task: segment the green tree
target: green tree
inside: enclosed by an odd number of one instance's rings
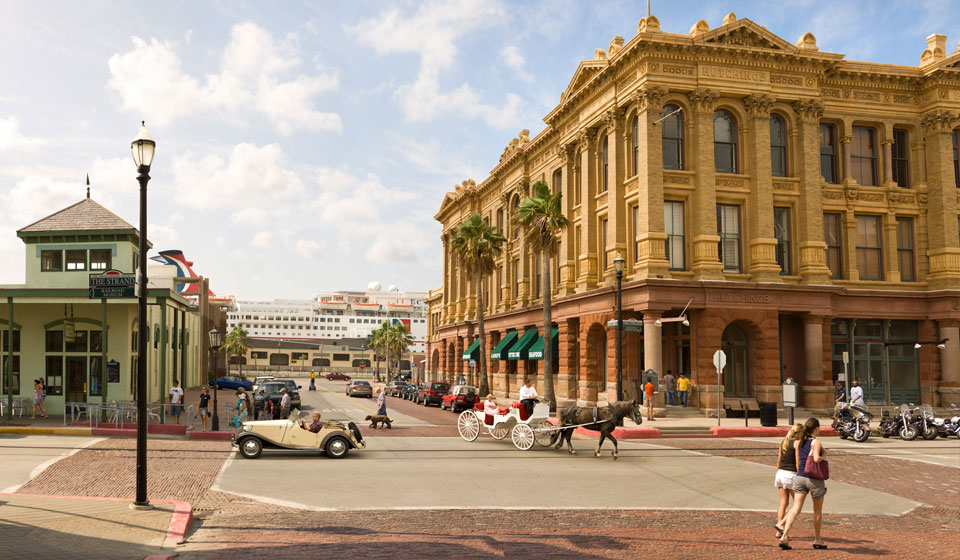
[[[225,354],[229,365],[229,356],[233,355],[238,357],[238,367],[239,375],[242,376],[242,358],[250,346],[245,341],[248,335],[247,331],[238,326],[234,328],[225,335],[221,350]]]
[[[379,376],[380,363],[386,353],[390,330],[390,323],[385,321],[381,325],[378,329],[374,330],[368,337],[368,348],[374,351],[377,366],[376,371]],[[387,358],[388,376],[389,379],[389,358]]]
[[[399,321],[391,327],[390,331],[388,349],[394,353],[396,357],[396,365],[399,373],[402,356],[409,351],[409,347],[414,343],[414,336],[407,330],[406,326],[403,322]]]
[[[525,239],[541,259],[541,287],[543,315],[543,327],[542,331],[544,339],[543,361],[544,377],[544,396],[550,405],[551,409],[555,409],[556,405],[553,375],[552,334],[551,270],[549,259],[555,253],[558,239],[563,230],[569,226],[569,220],[562,214],[561,193],[553,193],[545,182],[539,181],[533,185],[534,196],[525,197],[521,202],[518,210],[517,223],[523,227]]]
[[[490,393],[490,385],[487,373],[486,341],[483,308],[484,310],[483,287],[484,280],[496,269],[495,259],[500,256],[502,246],[506,239],[496,228],[486,224],[479,213],[475,213],[459,224],[451,240],[451,248],[458,258],[467,277],[476,282],[477,318],[480,358],[478,363],[480,396]]]

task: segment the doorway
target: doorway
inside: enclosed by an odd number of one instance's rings
[[[724,331],[722,337],[722,346],[727,358],[727,362],[723,377],[724,389],[724,396],[738,396],[743,397],[750,396],[748,350],[747,337],[743,330],[735,324],[731,323]]]
[[[67,402],[87,402],[87,378],[86,357],[66,357],[67,377],[68,386],[67,393]]]

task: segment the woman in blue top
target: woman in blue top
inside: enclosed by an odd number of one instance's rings
[[[207,431],[207,419],[210,415],[209,408],[209,403],[210,397],[208,387],[203,385],[199,399],[198,414],[200,415],[203,431]]]
[[[808,460],[820,463],[825,452],[816,436],[819,434],[820,425],[816,418],[810,418],[805,422],[796,444],[796,459],[797,473],[793,483],[793,489],[795,498],[793,507],[786,516],[783,523],[783,534],[778,543],[781,549],[790,550],[788,534],[796,518],[802,510],[806,495],[810,494],[813,501],[814,511],[814,523],[815,539],[812,548],[819,549],[826,549],[827,545],[823,542],[821,535],[822,514],[823,502],[826,491],[824,480],[810,478],[805,472],[805,467]]]

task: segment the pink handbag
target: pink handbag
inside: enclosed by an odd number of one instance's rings
[[[819,463],[814,461],[812,455],[807,458],[804,469],[804,473],[810,478],[822,480],[829,480],[829,465],[827,459],[822,459]]]

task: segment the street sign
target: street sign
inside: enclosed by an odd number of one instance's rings
[[[626,332],[634,332],[643,333],[643,324],[642,320],[634,319],[623,319],[622,322],[622,330]],[[617,320],[610,320],[606,323],[608,327],[617,327]]]
[[[727,359],[725,353],[721,350],[717,350],[714,354],[713,359],[713,363],[717,370],[718,374],[722,372],[725,367]]]
[[[132,273],[125,273],[115,270],[109,270],[100,274],[89,274],[89,299],[117,298],[137,298],[136,279],[136,274]]]

